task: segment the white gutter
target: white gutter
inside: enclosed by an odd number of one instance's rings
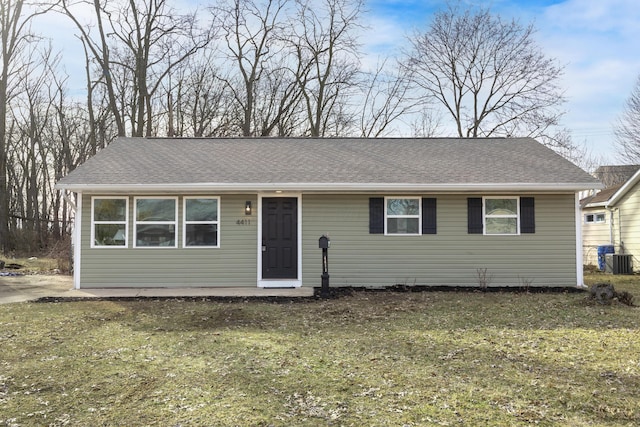
[[[574,192],[586,189],[600,188],[599,184],[589,183],[479,183],[475,184],[465,183],[422,184],[410,183],[266,183],[215,183],[200,183],[132,184],[57,184],[55,188],[77,192],[101,192],[115,194],[149,192],[179,192],[183,193],[212,191],[221,192],[249,192],[272,191],[345,192],[384,192],[395,191],[404,192],[409,191],[432,192],[553,192]]]

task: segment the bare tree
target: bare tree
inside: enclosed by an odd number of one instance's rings
[[[418,104],[417,99],[411,95],[412,87],[409,78],[400,70],[387,71],[387,60],[383,60],[372,74],[365,74],[364,89],[364,95],[361,106],[360,115],[360,136],[365,137],[379,137],[390,131],[389,127],[398,119],[412,112]]]
[[[414,117],[410,124],[411,130],[412,137],[434,137],[442,134],[441,130],[442,126],[442,118],[439,112],[426,106],[424,106],[418,113],[417,117]]]
[[[231,5],[220,5],[213,9],[213,14],[219,18],[226,43],[228,55],[235,65],[237,72],[237,79],[223,79],[231,91],[241,112],[240,121],[240,127],[243,136],[254,136],[254,110],[256,106],[257,88],[258,82],[265,73],[268,61],[274,56],[274,42],[281,27],[280,17],[285,3],[280,1],[268,0],[264,5],[249,1],[233,0]]]
[[[119,136],[126,136],[124,121],[118,107],[111,68],[112,65],[107,37],[107,31],[104,23],[100,0],[94,0],[90,1],[82,0],[78,1],[68,0],[62,0],[61,4],[62,10],[74,23],[80,32],[80,36],[85,50],[85,56],[89,57],[87,53],[91,52],[92,57],[97,63],[101,72],[101,79],[104,79],[105,84],[109,98],[109,105],[117,127]],[[72,9],[76,6],[82,6],[91,4],[95,12],[96,22],[96,26],[98,34],[96,40],[91,33],[92,27],[89,25],[85,26],[76,18],[76,14]]]
[[[86,47],[98,65],[98,80],[104,80],[108,95],[110,108],[115,118],[119,136],[126,133],[125,118],[128,118],[133,136],[150,136],[153,128],[153,118],[152,99],[171,70],[209,44],[212,35],[209,30],[200,31],[196,24],[196,13],[181,14],[169,6],[167,0],[146,0],[142,1],[128,0],[91,0],[96,20],[95,26],[81,22],[76,16],[75,7],[87,6],[88,0],[80,0],[74,3],[63,0],[63,10],[74,22]],[[97,36],[91,32],[97,27]]]
[[[7,148],[8,144],[7,137],[7,119],[8,107],[11,97],[16,94],[10,91],[12,80],[22,65],[19,57],[26,44],[34,40],[29,25],[36,16],[45,13],[54,6],[50,5],[35,5],[29,13],[23,13],[25,6],[29,4],[23,0],[1,0],[0,5],[0,250],[6,252],[12,249],[13,243],[10,238],[9,231],[10,198],[8,188],[7,169],[8,163]]]
[[[25,46],[21,53],[24,58],[23,65],[16,74],[15,88],[16,94],[9,105],[7,120],[10,125],[7,133],[8,149],[8,194],[10,198],[10,235],[15,244],[12,249],[21,252],[37,253],[52,244],[52,237],[61,238],[68,229],[66,225],[69,214],[60,195],[52,186],[69,168],[58,171],[58,163],[55,159],[65,159],[70,164],[76,161],[72,156],[72,150],[61,137],[71,135],[74,130],[65,118],[65,113],[72,110],[63,104],[64,78],[59,78],[57,67],[60,56],[54,53],[50,45],[32,43]],[[59,109],[56,98],[60,99]]]
[[[616,145],[618,149],[618,157],[625,163],[640,163],[640,74],[630,95],[627,100],[622,114],[615,127]]]
[[[455,126],[455,133],[460,137],[519,136],[546,137],[546,144],[561,146],[567,142],[552,132],[563,112],[559,109],[565,100],[558,83],[564,69],[553,59],[547,58],[535,42],[533,25],[523,26],[516,21],[506,21],[493,14],[487,9],[472,9],[460,10],[454,6],[449,6],[446,10],[437,12],[427,31],[410,38],[411,49],[407,54],[407,65],[412,73],[414,82],[423,89],[425,101],[440,104]]]
[[[288,46],[290,42],[286,33],[288,14],[292,11],[293,0],[266,0],[261,2],[233,0],[227,3],[221,3],[211,11],[217,16],[226,44],[226,54],[234,65],[229,71],[230,76],[222,79],[234,98],[240,130],[243,136],[269,136],[275,131],[279,133],[287,127],[283,123],[289,121],[300,99],[301,93],[292,69],[297,67],[290,64]]]
[[[295,33],[292,43],[298,62],[297,81],[302,91],[309,135],[313,137],[340,134],[352,124],[353,114],[346,111],[349,92],[355,88],[359,64],[359,51],[355,33],[360,26],[359,22],[364,6],[363,0],[323,0],[320,5],[309,0],[298,0],[298,16],[293,26]]]
[[[212,136],[229,136],[233,133],[230,116],[231,95],[219,77],[219,73],[205,60],[200,63],[198,67],[192,69],[187,82],[185,94],[182,100],[188,110],[181,115],[188,119],[190,134],[197,137]]]

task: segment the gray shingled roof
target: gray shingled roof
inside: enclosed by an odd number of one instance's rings
[[[358,188],[398,188],[405,186],[409,189],[464,189],[486,186],[496,189],[514,188],[533,189],[537,187],[580,190],[601,187],[593,177],[549,149],[530,138],[457,139],[397,138],[364,139],[360,138],[234,138],[219,139],[140,138],[119,138],[60,181],[57,187],[74,191],[109,189],[142,189],[169,187],[173,189],[250,187],[256,190],[274,188],[279,185],[288,190]]]
[[[640,169],[640,165],[606,165],[598,167],[594,173],[595,177],[601,181],[607,189],[610,187],[619,186],[623,184],[631,178]]]
[[[617,193],[620,188],[625,184],[623,182],[612,187],[609,187],[602,190],[593,195],[592,195],[581,200],[580,203],[583,208],[588,206],[590,204],[600,204],[608,201],[613,195]]]

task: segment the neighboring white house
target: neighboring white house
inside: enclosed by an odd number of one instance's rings
[[[585,198],[581,201],[582,211],[582,230],[585,264],[598,265],[598,248],[607,245],[613,246],[615,254],[630,255],[632,263],[630,268],[640,267],[640,202],[640,165],[625,165],[623,166],[608,166],[600,168],[596,171],[596,175],[608,186],[592,196]]]
[[[594,178],[547,147],[529,138],[420,138],[200,138],[119,138],[57,183],[56,188],[77,194],[74,246],[75,288],[138,287],[278,287],[321,286],[322,261],[318,241],[322,235],[330,236],[329,269],[332,286],[380,286],[401,284],[431,286],[479,286],[483,280],[487,286],[579,286],[583,285],[579,191],[603,187]]]

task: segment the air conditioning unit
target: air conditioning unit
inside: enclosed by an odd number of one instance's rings
[[[604,254],[604,269],[605,273],[613,274],[613,264],[614,266],[613,258],[614,254],[612,253],[608,253]]]
[[[612,274],[633,274],[632,263],[632,255],[628,254],[612,254]]]

